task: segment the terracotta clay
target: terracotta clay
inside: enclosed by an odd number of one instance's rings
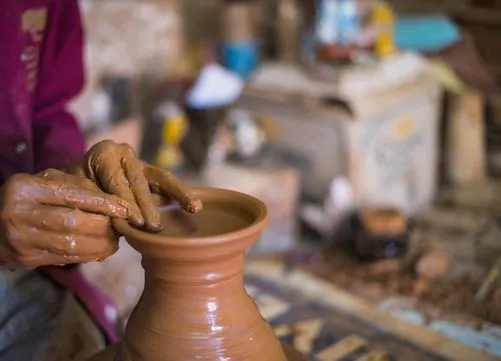
[[[249,213],[223,205],[213,204],[209,204],[204,206],[204,211],[193,214],[186,213],[180,207],[172,206],[165,207],[161,212],[161,219],[163,227],[161,234],[170,237],[203,237],[214,236],[235,231],[244,228],[253,222],[253,217]]]
[[[111,225],[110,217],[129,219],[129,203],[115,196],[104,193],[90,180],[76,177],[54,169],[50,169],[36,175],[20,174],[10,177],[1,190],[0,210],[2,217],[0,233],[0,263],[9,268],[32,268],[46,265],[80,263],[103,259],[114,253],[118,246],[118,238]]]
[[[204,210],[196,215],[190,215],[171,205],[165,206],[165,200],[156,203],[165,212],[161,217],[164,223],[164,231],[160,233],[148,233],[130,226],[127,221],[118,219],[113,220],[114,226],[143,257],[142,264],[145,270],[145,290],[128,323],[124,343],[114,346],[95,356],[91,361],[174,361],[197,360],[256,361],[302,361],[306,359],[290,347],[282,348],[272,329],[260,314],[257,307],[245,291],[243,274],[245,250],[256,241],[267,221],[267,213],[265,205],[257,199],[244,194],[227,190],[204,188],[193,189],[193,195],[204,203]]]
[[[116,195],[130,203],[130,222],[137,227],[145,227],[151,231],[160,231],[162,227],[158,210],[152,201],[152,192],[168,196],[179,202],[182,207],[189,212],[199,212],[202,208],[201,202],[192,197],[171,173],[163,169],[155,167],[140,160],[128,144],[118,144],[110,140],[104,140],[91,148],[86,154],[82,161],[70,170],[69,173],[92,180],[108,193]]]

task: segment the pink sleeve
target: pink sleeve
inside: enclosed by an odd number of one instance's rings
[[[33,131],[35,147],[35,170],[40,171],[50,167],[66,167],[77,161],[84,154],[84,137],[73,115],[68,112],[67,107],[69,102],[82,90],[84,82],[83,49],[83,32],[80,13],[77,0],[51,1],[45,37],[40,52],[40,60],[37,87],[34,94],[33,115]]]

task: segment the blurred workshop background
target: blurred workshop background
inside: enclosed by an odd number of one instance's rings
[[[72,105],[87,136],[89,146],[104,138],[129,143],[143,159],[169,169],[188,184],[235,189],[261,198],[269,208],[269,226],[249,255],[252,264],[284,264],[285,273],[300,270],[311,277],[413,327],[419,326],[436,335],[494,357],[501,357],[501,210],[501,1],[497,0],[198,0],[132,0],[110,1],[80,0],[86,29],[87,89]],[[138,253],[124,243],[118,253],[108,261],[84,266],[86,276],[116,302],[124,325],[142,290],[143,276]],[[388,359],[432,360],[436,358],[415,358],[378,340]]]

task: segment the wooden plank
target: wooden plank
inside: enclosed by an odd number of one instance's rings
[[[458,361],[469,361],[473,360],[494,361],[500,359],[481,351],[477,350],[448,338],[438,333],[432,332],[423,326],[412,324],[380,310],[374,305],[336,287],[330,283],[319,279],[301,270],[292,270],[284,279],[283,266],[280,262],[266,261],[254,261],[247,265],[247,274],[252,275],[278,283],[305,294],[314,299],[319,303],[341,310],[345,313],[364,320],[382,329],[386,332],[445,358]]]
[[[325,350],[316,355],[316,359],[320,361],[338,361],[354,352],[360,348],[366,345],[366,341],[360,337],[355,335],[352,335],[329,347]]]
[[[274,328],[275,335],[280,338],[280,337],[284,337],[292,335],[293,331],[291,325],[281,325],[279,326]]]
[[[374,350],[376,351],[371,351],[371,352],[356,359],[356,361],[389,361],[390,359],[386,353],[386,352],[378,350]]]
[[[298,351],[307,354],[311,352],[313,344],[316,338],[320,332],[324,324],[324,321],[320,319],[315,319],[311,320],[308,320],[301,322],[292,325],[293,335],[294,333],[293,345]]]
[[[249,296],[253,297],[257,296],[257,295],[259,291],[257,288],[252,286],[247,285],[245,286],[246,292],[247,292]]]
[[[467,22],[493,26],[501,26],[501,11],[497,9],[484,9],[470,6],[466,4],[462,4],[458,1],[449,2],[445,1],[440,2],[427,0],[422,1],[406,0],[394,0],[390,2],[397,12],[405,14],[432,14],[442,13],[448,15],[456,20]]]
[[[286,303],[270,295],[261,295],[254,299],[260,310],[260,311],[264,318],[268,319],[277,317],[286,312],[287,312],[290,306]]]

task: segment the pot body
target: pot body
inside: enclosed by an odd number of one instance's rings
[[[146,273],[145,290],[128,323],[124,344],[120,352],[120,361],[170,361],[195,360],[284,361],[285,357],[271,327],[261,316],[257,307],[245,291],[242,272],[244,263],[244,254],[237,254],[227,259],[215,259],[210,262],[194,262],[190,263],[145,259],[143,262]]]
[[[108,348],[104,351],[93,357],[90,361],[115,361],[119,360],[118,357],[118,351],[121,345],[115,345]],[[286,344],[282,344],[283,351],[287,360],[288,361],[309,361],[309,359],[305,356],[296,350],[291,346]]]

